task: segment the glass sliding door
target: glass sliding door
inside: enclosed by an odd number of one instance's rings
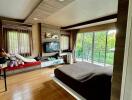
[[[77,38],[77,40],[75,52],[76,58],[78,61],[82,61],[83,59],[83,33],[78,33]]]
[[[114,57],[115,46],[115,42],[116,38],[115,39],[116,34],[116,30],[110,30],[109,32],[108,30],[107,41],[107,45],[106,58],[106,64],[108,64],[113,65]]]
[[[109,31],[104,31],[92,32],[78,33],[77,38],[76,48],[75,50],[76,60],[79,61],[84,61],[105,66],[113,65],[114,57],[115,46],[115,42],[116,38],[115,39],[116,31],[117,30],[111,30]]]
[[[92,45],[93,37],[93,33],[84,33],[84,35],[83,42],[84,40],[83,45],[83,61],[86,61],[91,62],[92,60]]]
[[[94,43],[93,57],[93,61],[94,63],[98,63],[103,65],[105,62],[105,54],[106,50],[105,52],[106,46],[106,31],[102,31],[98,32],[95,32]]]

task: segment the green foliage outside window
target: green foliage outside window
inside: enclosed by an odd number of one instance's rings
[[[115,31],[111,30],[113,31],[102,31],[98,32],[84,33],[78,33],[77,37],[76,50],[76,58],[80,60],[86,61],[90,61],[94,63],[95,62],[108,64],[113,65],[114,56],[115,42],[115,32],[117,31],[113,30]]]

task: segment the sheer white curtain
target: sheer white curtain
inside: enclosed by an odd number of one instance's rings
[[[17,53],[19,53],[18,40],[18,33],[14,31],[8,31],[7,35],[8,39],[8,43],[7,41],[8,45],[8,52],[12,54]]]
[[[61,50],[68,50],[69,48],[69,40],[70,42],[69,36],[63,35],[61,37]]]
[[[8,52],[12,54],[18,53],[22,55],[29,55],[30,53],[30,38],[29,33],[16,31],[8,31],[7,34],[7,38],[8,38],[7,42],[8,46]]]

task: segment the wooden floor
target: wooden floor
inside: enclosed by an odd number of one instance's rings
[[[4,91],[4,87],[3,80],[0,79],[0,100],[75,100],[72,96],[59,86],[52,80],[50,76],[53,72],[54,68],[43,68],[43,69],[32,71],[24,73],[11,76],[7,77],[7,81],[8,91],[6,92],[2,92]]]

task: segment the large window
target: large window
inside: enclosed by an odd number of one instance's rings
[[[94,44],[93,53],[93,62],[96,63],[98,62],[103,64],[104,62],[105,64],[105,58],[106,52],[105,54],[106,50],[106,36],[107,32],[106,31],[103,31],[99,32],[95,32],[94,35],[94,42],[93,46]]]
[[[30,44],[29,33],[23,32],[12,31],[8,31],[7,34],[8,42],[7,40],[8,48],[8,52],[12,54],[17,53],[24,55],[26,55],[30,54]]]
[[[88,33],[84,33],[84,37],[83,40],[84,38],[83,45],[83,59],[87,61],[90,61],[91,63],[92,57],[92,38],[93,34],[91,33],[86,34]],[[84,44],[84,42],[85,42],[85,43]]]
[[[75,55],[76,53],[76,59],[80,61],[87,61],[92,63],[104,65],[104,66],[109,65],[113,65],[114,56],[115,44],[115,40],[116,30],[110,30],[108,31],[104,31],[94,32],[78,33],[77,37],[76,50]]]
[[[113,64],[114,55],[115,47],[115,42],[116,38],[115,37],[115,32],[116,34],[115,30],[112,30],[108,32],[107,37],[107,47],[106,51],[107,49],[106,54],[106,63],[109,64]]]
[[[82,43],[83,45],[83,34],[79,33],[78,32],[77,38],[76,49],[76,53],[75,51],[77,60],[83,60],[83,48]]]
[[[69,48],[69,36],[67,35],[61,35],[61,50],[68,50]]]

